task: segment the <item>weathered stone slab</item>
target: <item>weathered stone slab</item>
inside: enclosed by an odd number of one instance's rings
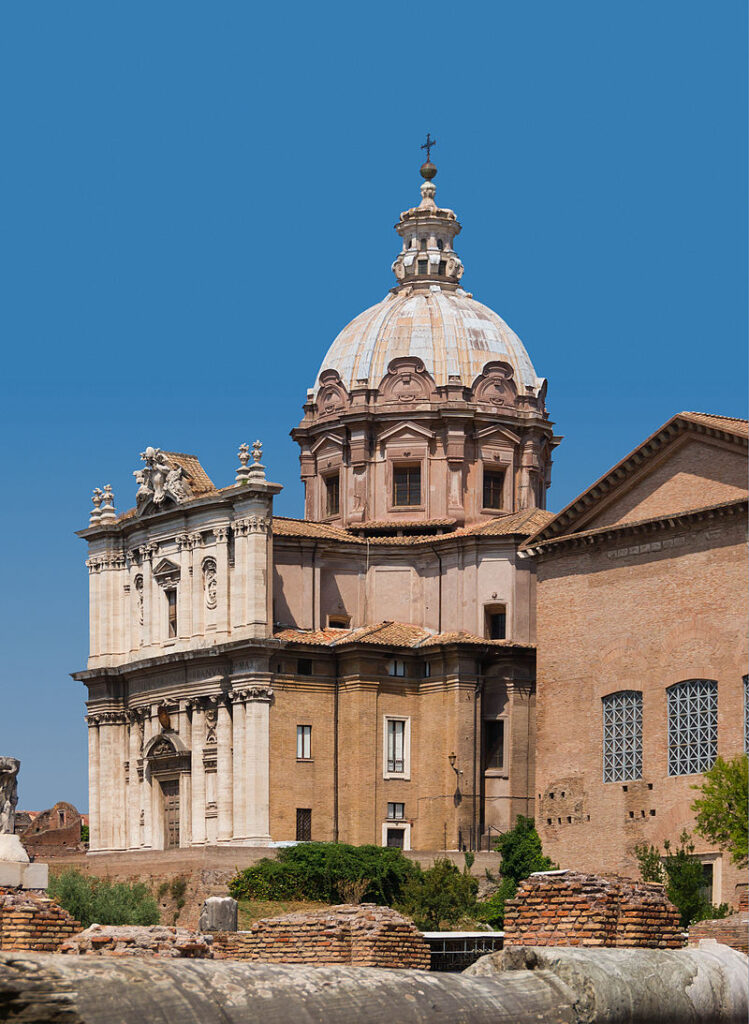
[[[29,864],[29,856],[18,836],[14,834],[0,832],[0,862],[6,863]]]
[[[199,920],[199,931],[204,932],[237,932],[238,902],[230,897],[209,897],[204,901]]]

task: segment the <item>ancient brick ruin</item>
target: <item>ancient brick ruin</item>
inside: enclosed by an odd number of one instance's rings
[[[94,924],[62,944],[60,953],[70,955],[127,956],[154,958],[182,958],[209,959],[213,957],[212,936],[182,928],[162,926],[105,926]]]
[[[662,885],[609,876],[563,871],[534,874],[521,883],[516,897],[506,903],[505,924],[505,946],[555,946],[640,947],[670,949],[682,948],[685,944],[677,910],[667,899]]]
[[[58,952],[64,942],[81,929],[81,925],[66,911],[51,899],[28,891],[20,891],[0,888],[0,951],[30,950],[48,952]]]
[[[214,941],[214,955],[218,957],[269,962],[323,965],[342,964],[361,967],[428,969],[430,961],[429,947],[412,921],[389,908],[370,904],[342,905],[311,912],[299,912],[255,922],[250,931],[216,934]]]

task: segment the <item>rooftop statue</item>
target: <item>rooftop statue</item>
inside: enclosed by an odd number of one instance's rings
[[[178,504],[190,499],[192,494],[185,478],[185,472],[182,466],[178,464],[170,465],[161,449],[149,447],[140,455],[146,465],[141,469],[133,472],[138,486],[136,500],[138,512],[142,513],[150,503],[160,508],[168,498]]]
[[[21,762],[15,758],[7,756],[0,756],[0,834],[14,833],[15,817],[15,811],[18,799],[17,792],[17,777]]]

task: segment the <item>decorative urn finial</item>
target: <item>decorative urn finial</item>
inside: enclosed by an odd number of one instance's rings
[[[101,516],[100,507],[101,507],[104,495],[103,491],[98,487],[93,490],[92,496],[92,500],[94,507],[91,511],[89,525],[93,526],[99,523]]]
[[[112,488],[110,484],[106,484],[103,489],[102,496],[103,503],[100,512],[100,517],[99,521],[102,523],[107,522],[114,522],[116,519],[116,512],[114,506],[114,496]]]
[[[250,447],[246,442],[239,445],[238,457],[241,464],[236,473],[236,484],[246,483],[248,479],[250,471],[248,467],[248,463],[250,458]]]

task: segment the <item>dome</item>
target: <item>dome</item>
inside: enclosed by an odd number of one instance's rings
[[[328,368],[337,371],[346,389],[365,382],[371,388],[377,388],[387,371],[389,363],[397,357],[415,356],[421,359],[438,387],[448,384],[448,379],[458,377],[464,386],[470,387],[488,361],[501,360],[510,364],[521,393],[524,387],[538,389],[541,384],[522,342],[507,324],[493,311],[460,288],[447,290],[435,284],[423,288],[398,287],[379,303],[361,313],[339,333],[325,356],[318,375]]]

